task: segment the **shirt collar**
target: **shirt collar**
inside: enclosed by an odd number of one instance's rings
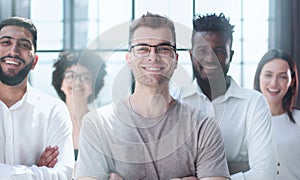
[[[226,101],[228,98],[232,97],[237,98],[244,99],[246,98],[243,92],[243,89],[236,83],[232,77],[228,76],[229,79],[230,77],[230,85],[228,89],[224,95],[220,96],[214,100],[212,100],[218,102],[222,101]],[[193,82],[183,88],[182,88],[180,93],[182,98],[186,97],[191,96],[197,93],[200,96],[207,98],[206,96],[198,85],[196,78],[195,80],[194,78]]]

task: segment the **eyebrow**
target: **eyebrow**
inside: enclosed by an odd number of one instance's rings
[[[287,75],[288,73],[284,71],[285,72],[281,72],[277,73],[281,75],[282,74]],[[274,71],[268,70],[264,71],[267,73],[274,73]]]
[[[31,44],[33,43],[29,40],[25,38],[19,38],[21,39],[16,39],[18,40],[27,42]],[[6,39],[4,38],[11,39],[15,39],[13,37],[9,36],[3,36],[1,37],[0,38],[1,39]]]
[[[131,46],[156,46],[165,45],[174,46],[176,45],[172,45],[171,42],[164,42],[160,43],[156,45],[152,45],[145,43],[139,43]]]
[[[74,71],[72,70],[67,70],[67,71],[64,72],[66,73],[70,73],[79,74]],[[89,72],[82,72],[84,73],[79,73],[82,74],[91,75],[91,73]]]
[[[226,46],[217,46],[213,49],[226,49]]]

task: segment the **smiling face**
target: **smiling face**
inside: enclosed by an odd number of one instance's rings
[[[230,50],[230,46],[231,40],[225,38],[222,34],[218,32],[205,31],[203,32],[197,32],[193,37],[193,47],[190,52],[195,76],[204,80],[211,79],[217,79],[227,74],[231,60],[232,55]]]
[[[84,99],[82,100],[87,101],[89,96],[93,93],[92,82],[91,74],[87,68],[79,64],[75,65],[73,65],[65,70],[65,75],[61,86],[61,90],[65,93],[67,102],[69,100],[79,100]]]
[[[263,93],[267,100],[269,104],[271,104],[281,106],[283,98],[291,85],[292,81],[291,75],[291,71],[287,62],[281,59],[274,59],[264,65],[262,69],[261,73],[259,77],[260,83],[260,88],[262,93]]]
[[[147,56],[137,57],[137,51],[146,50],[144,49],[131,49],[131,51],[126,54],[126,58],[129,66],[132,70],[135,77],[137,83],[147,86],[157,86],[164,83],[168,83],[177,65],[178,56],[174,49],[165,49],[169,51],[169,53],[164,53],[164,49],[161,50],[156,47],[151,47],[150,54]],[[161,27],[153,29],[148,27],[140,27],[135,30],[133,35],[132,42],[132,46],[142,45],[146,45],[155,46],[164,44],[175,45],[172,36],[171,30],[166,27]]]
[[[14,86],[19,84],[24,81],[28,74],[30,70],[34,68],[37,62],[37,57],[34,52],[35,51],[33,46],[32,39],[32,34],[26,29],[22,27],[16,26],[4,26],[0,31],[0,68],[1,82],[7,85]]]

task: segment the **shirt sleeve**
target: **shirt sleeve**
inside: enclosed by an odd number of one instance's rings
[[[229,178],[229,173],[225,156],[225,151],[224,144],[220,128],[213,119],[207,119],[202,125],[199,131],[198,140],[198,152],[196,165],[197,171],[197,178],[214,177],[225,177]]]
[[[45,180],[70,180],[72,177],[73,168],[74,164],[74,156],[72,136],[72,125],[67,107],[65,105],[63,102],[61,102],[52,107],[50,116],[49,117],[47,135],[43,143],[47,146],[58,146],[59,155],[58,156],[58,161],[53,168],[48,168],[44,166],[40,167],[33,165],[29,166],[25,165],[21,165],[0,164],[0,179],[13,180],[34,180],[38,179]],[[39,138],[43,138],[42,136]],[[36,158],[39,159],[39,157]]]
[[[86,177],[93,177],[99,179],[108,179],[111,169],[109,165],[109,159],[106,155],[106,151],[102,148],[106,146],[108,150],[108,146],[105,145],[105,140],[104,142],[105,136],[104,130],[105,132],[104,125],[96,125],[99,123],[99,118],[94,116],[90,114],[84,117],[79,142],[79,150],[78,159],[76,163],[76,171],[75,178]],[[94,122],[98,121],[97,123]]]
[[[232,175],[231,178],[233,180],[271,180],[276,179],[276,160],[275,147],[274,143],[272,139],[271,114],[268,108],[268,105],[263,96],[259,96],[255,102],[250,103],[254,108],[248,112],[246,123],[247,121],[247,131],[246,138],[248,147],[248,151],[249,163],[250,169],[245,172],[240,172]]]

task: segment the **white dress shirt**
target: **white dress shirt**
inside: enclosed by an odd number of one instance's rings
[[[272,116],[273,130],[273,138],[276,143],[277,154],[278,160],[278,173],[277,180],[299,180],[300,176],[300,110],[295,109],[293,112],[293,116],[297,124],[292,123],[286,113],[280,115]]]
[[[0,179],[4,179],[8,180],[12,179],[17,180],[67,180],[71,179],[74,163],[74,157],[72,137],[72,125],[67,107],[62,101],[41,92],[31,87],[28,82],[27,90],[22,99],[9,108],[0,100]],[[48,145],[59,147],[58,161],[54,168],[40,167],[36,165],[42,153]]]
[[[230,77],[230,85],[227,91],[224,95],[218,97],[211,102],[205,95],[198,86],[196,80],[190,85],[181,89],[180,95],[180,100],[213,116],[219,124],[224,138],[225,146],[225,151],[228,164],[243,163],[249,164],[249,169],[243,172],[239,171],[231,176],[231,180],[274,180],[276,176],[276,155],[274,150],[275,146],[272,140],[271,121],[271,115],[267,103],[262,95],[256,91],[239,87],[234,80]]]

